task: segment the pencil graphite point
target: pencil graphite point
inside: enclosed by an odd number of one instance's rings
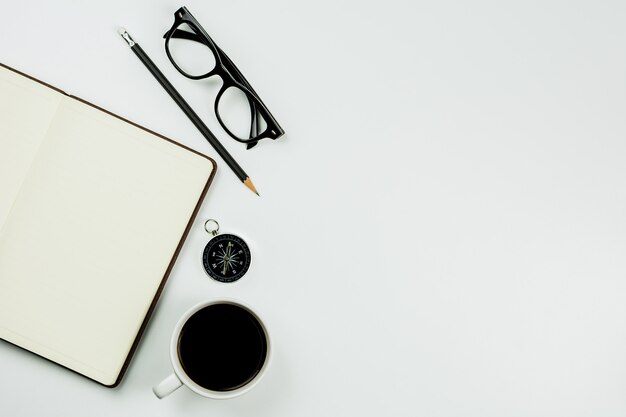
[[[250,179],[249,177],[244,180],[244,184],[258,196],[260,196],[254,185]]]

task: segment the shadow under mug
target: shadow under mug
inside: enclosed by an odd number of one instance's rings
[[[171,341],[170,350],[170,357],[174,372],[153,388],[153,392],[158,398],[162,398],[170,394],[183,385],[202,396],[215,399],[227,399],[236,397],[245,393],[254,387],[266,373],[271,357],[271,345],[269,335],[265,325],[259,316],[248,306],[237,300],[225,298],[221,298],[200,303],[191,308],[181,317],[174,330]],[[233,389],[220,390],[210,389],[199,384],[196,380],[200,380],[197,375],[193,379],[185,369],[185,359],[181,359],[181,336],[185,331],[187,324],[193,321],[203,320],[202,315],[211,309],[222,308],[230,308],[234,311],[241,310],[242,314],[248,314],[251,320],[256,322],[264,339],[265,351],[264,359],[253,377]],[[220,340],[211,340],[211,327],[207,331],[206,339],[199,343],[200,347],[207,342],[215,343],[219,351]],[[238,329],[231,327],[230,331],[236,333]],[[218,363],[221,358],[212,358]]]

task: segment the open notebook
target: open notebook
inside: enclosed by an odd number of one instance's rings
[[[90,104],[0,64],[0,338],[33,352],[108,386],[116,386],[121,379],[215,172],[215,163],[205,156]]]

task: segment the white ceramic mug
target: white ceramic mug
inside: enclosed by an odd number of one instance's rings
[[[184,314],[175,327],[172,337],[170,347],[170,357],[174,372],[153,388],[153,392],[158,398],[162,398],[170,394],[183,385],[202,396],[215,399],[227,399],[239,396],[247,392],[251,389],[259,382],[266,372],[270,362],[271,356],[271,346],[269,334],[263,321],[255,311],[245,304],[237,300],[225,298],[221,298],[200,303],[193,307]],[[216,304],[231,304],[244,309],[257,319],[263,330],[266,338],[267,350],[265,360],[260,370],[253,379],[244,385],[236,389],[227,391],[215,391],[204,388],[193,381],[185,372],[180,361],[178,353],[178,345],[181,331],[188,319],[201,309]]]

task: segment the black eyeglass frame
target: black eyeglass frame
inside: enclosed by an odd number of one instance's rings
[[[170,61],[181,74],[190,79],[197,80],[208,78],[217,74],[222,79],[223,84],[215,99],[214,110],[219,123],[222,127],[231,137],[239,142],[247,144],[249,150],[261,140],[267,138],[276,139],[284,134],[284,130],[280,126],[269,110],[240,71],[222,49],[218,47],[212,39],[186,7],[182,7],[176,11],[174,24],[164,36],[166,53]],[[241,138],[231,132],[222,119],[219,112],[218,107],[221,97],[229,87],[237,87],[245,94],[250,106],[251,116],[250,134],[248,139]],[[184,39],[199,42],[207,46],[212,52],[215,58],[215,67],[205,74],[199,75],[193,75],[186,72],[177,64],[170,52],[169,43],[172,38]],[[178,29],[182,24],[187,24],[194,32]],[[266,122],[266,128],[260,132],[260,117]]]

